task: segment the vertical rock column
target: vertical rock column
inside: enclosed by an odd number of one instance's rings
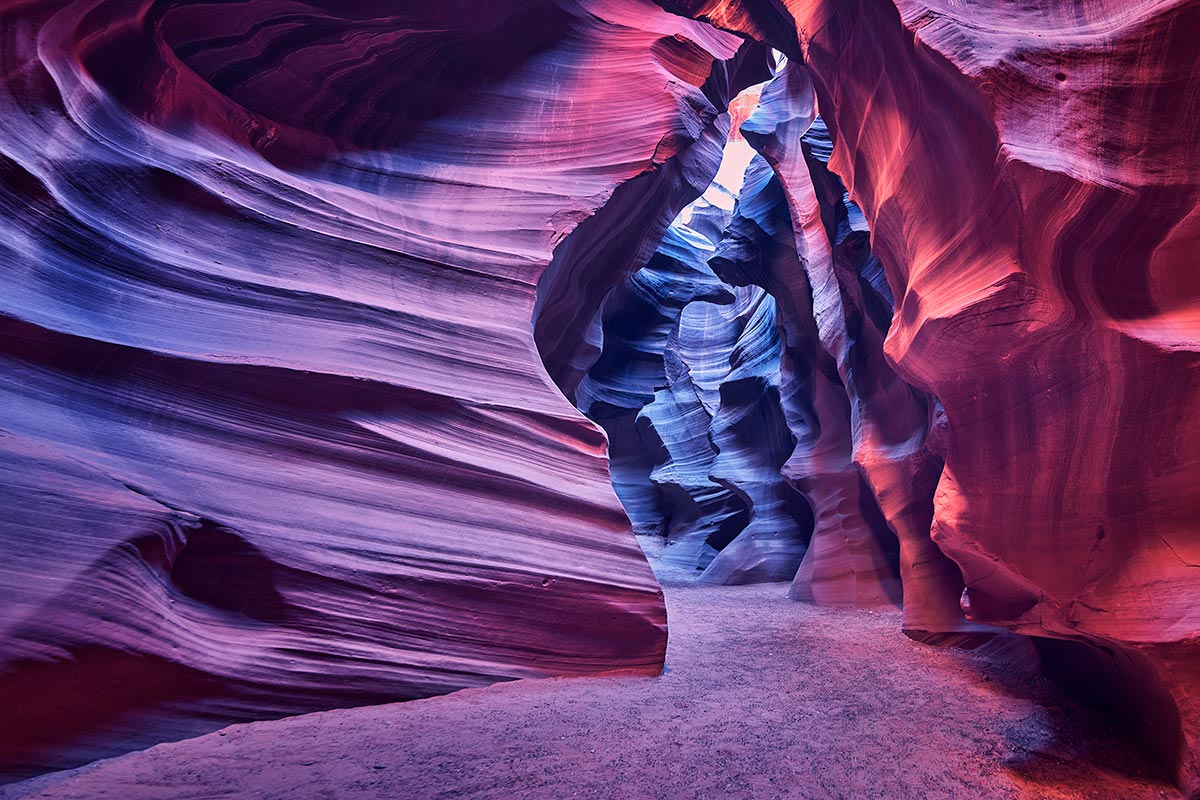
[[[765,88],[758,112],[743,126],[748,139],[770,161],[787,192],[792,218],[802,220],[795,234],[799,250],[811,253],[801,261],[813,293],[812,306],[822,350],[832,361],[845,396],[852,460],[870,497],[867,506],[900,543],[900,570],[904,591],[904,628],[910,635],[931,642],[967,641],[965,635],[996,630],[964,620],[958,602],[964,586],[958,567],[937,548],[930,536],[934,492],[943,464],[932,429],[941,416],[937,402],[899,378],[885,357],[882,345],[892,312],[892,297],[879,264],[870,251],[870,234],[864,218],[827,164],[832,147],[823,120],[816,115],[814,91],[805,65],[793,61]]]

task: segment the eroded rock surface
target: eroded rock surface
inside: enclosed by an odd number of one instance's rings
[[[925,641],[963,642],[1005,631],[1032,636],[1049,666],[1108,695],[1191,794],[1200,796],[1200,283],[1194,263],[1200,242],[1200,7],[1190,2],[972,3],[897,0],[516,0],[502,4],[361,4],[83,0],[8,6],[0,14],[0,241],[7,266],[0,301],[0,490],[9,514],[0,524],[0,769],[9,775],[63,766],[243,720],[431,694],[517,677],[660,668],[666,637],[662,596],[628,528],[667,537],[666,559],[716,583],[790,579],[794,598],[836,606],[904,602],[904,630]],[[769,78],[767,46],[787,55],[742,131],[757,150],[736,204],[688,206],[717,176],[739,89]]]
[[[1,21],[4,78],[0,90],[0,235],[6,268],[0,303],[0,468],[5,473],[0,576],[0,766],[7,775],[71,764],[242,720],[434,694],[515,677],[660,667],[666,642],[663,600],[609,485],[604,434],[578,414],[546,373],[568,372],[578,329],[536,343],[531,329],[540,278],[556,262],[542,294],[587,298],[573,286],[589,249],[620,243],[602,280],[613,286],[637,266],[638,249],[708,185],[718,167],[725,101],[766,62],[738,55],[741,40],[636,1],[386,4],[123,2],[9,4]],[[600,238],[583,228],[588,218],[608,220]]]
[[[1200,793],[1200,570],[1200,497],[1195,490],[1200,462],[1200,289],[1194,258],[1200,239],[1200,64],[1189,55],[1200,24],[1200,6],[1185,2],[992,3],[663,0],[663,6],[771,44],[807,66],[834,146],[829,166],[843,178],[870,225],[873,249],[887,273],[896,308],[884,347],[900,378],[939,399],[946,414],[945,464],[934,501],[933,540],[961,568],[966,587],[962,602],[969,619],[1056,641],[1050,661],[1107,691],[1186,788]]]
[[[805,553],[812,529],[810,508],[786,482],[781,470],[795,444],[781,406],[781,347],[775,298],[758,285],[735,286],[721,281],[708,265],[725,227],[714,224],[713,207],[699,203],[688,215],[708,236],[677,218],[650,262],[604,300],[601,354],[577,389],[578,406],[609,433],[614,485],[637,531],[667,538],[667,562],[696,571],[700,580],[717,584],[791,580]]]

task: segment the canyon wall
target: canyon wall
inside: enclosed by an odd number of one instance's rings
[[[786,65],[761,92],[749,90],[735,100],[744,122],[732,132],[716,182],[672,223],[660,247],[644,268],[605,298],[598,340],[603,350],[577,390],[577,405],[605,428],[610,437],[614,485],[638,531],[665,537],[664,562],[698,572],[698,580],[715,583],[791,581],[796,599],[841,606],[901,604],[900,549],[906,549],[906,630],[915,637],[942,641],[966,623],[957,604],[963,581],[957,569],[929,539],[933,492],[942,461],[927,447],[931,399],[899,380],[883,358],[882,342],[891,314],[891,295],[870,250],[865,220],[821,158],[828,158],[829,138],[816,138],[811,86],[802,65]],[[933,606],[923,566],[929,553],[950,579],[936,596],[946,619],[927,620]],[[819,172],[819,195],[805,165],[811,161]],[[708,202],[708,196],[733,206],[731,213]]]
[[[1192,794],[1200,792],[1200,495],[1196,491],[1200,464],[1200,288],[1194,259],[1200,240],[1200,63],[1191,55],[1200,29],[1200,5],[1184,2],[992,3],[662,0],[669,9],[772,44],[806,66],[833,143],[829,169],[841,176],[869,222],[873,251],[885,269],[896,304],[884,350],[900,377],[939,400],[945,415],[944,466],[936,489],[932,539],[960,567],[966,586],[961,603],[968,619],[1036,637],[1048,665],[1105,694]],[[865,475],[879,468],[865,459]]]
[[[674,215],[708,185],[719,163],[727,100],[743,83],[766,78],[764,50],[642,2],[328,3],[317,0],[221,4],[84,0],[6,5],[0,19],[0,203],[5,275],[0,301],[0,487],[8,513],[0,525],[0,707],[0,769],[6,777],[60,767],[241,721],[354,704],[418,697],[515,677],[661,668],[667,634],[661,594],[609,484],[604,434],[576,411],[547,374],[566,375],[601,295],[642,264]],[[530,324],[542,293],[540,321],[565,313],[582,321],[536,341]],[[605,253],[606,270],[588,276],[596,252]]]

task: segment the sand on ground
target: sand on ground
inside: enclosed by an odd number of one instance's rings
[[[0,798],[110,798],[126,800],[232,797],[285,798],[583,798],[637,800],[642,798],[985,799],[989,798],[1127,800],[1179,797],[1112,721],[1070,700],[1054,683],[980,654],[923,647],[900,634],[899,612],[825,609],[786,600],[786,586],[684,587],[665,579],[670,632],[667,668],[660,677],[624,676],[516,681],[413,702],[333,711],[247,724],[0,788]]]

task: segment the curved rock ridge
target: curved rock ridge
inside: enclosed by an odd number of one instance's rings
[[[740,128],[776,164],[754,157],[743,176],[729,180],[737,136],[732,136],[714,187],[734,182],[740,195],[714,249],[715,216],[702,209],[687,209],[675,223],[655,258],[676,268],[665,275],[654,261],[606,299],[602,326],[603,352],[576,394],[580,408],[604,425],[612,442],[615,486],[638,530],[667,536],[666,562],[701,571],[701,580],[723,583],[794,580],[794,597],[830,605],[899,604],[901,596],[897,527],[918,541],[908,547],[910,557],[930,550],[952,577],[947,598],[954,617],[941,628],[968,627],[956,605],[963,586],[956,568],[928,539],[933,490],[941,463],[924,445],[930,405],[925,397],[897,379],[882,357],[882,341],[891,302],[877,261],[870,256],[865,219],[818,157],[830,145],[814,137],[803,152],[799,140],[815,119],[812,91],[803,67],[793,63],[766,86],[762,104]],[[864,451],[875,455],[889,509],[897,518],[894,525],[879,508],[863,462]],[[913,621],[926,623],[919,577],[909,580]],[[818,198],[805,164],[810,157],[821,170],[823,194]],[[703,294],[728,291],[741,286],[735,303]],[[803,186],[804,196],[790,197],[781,187],[786,182]],[[687,216],[709,231],[706,237],[682,222]],[[934,625],[923,624],[911,633],[928,637]],[[899,446],[880,439],[875,429],[892,434]],[[742,94],[737,105],[743,119],[749,110]],[[794,100],[808,98],[808,115]],[[729,284],[722,289],[708,267]],[[816,307],[809,281],[817,281]],[[714,286],[698,285],[701,274]]]
[[[5,276],[0,302],[0,466],[5,504],[0,571],[0,770],[5,776],[55,768],[244,720],[438,693],[515,677],[661,667],[666,637],[663,599],[608,482],[605,436],[574,409],[549,377],[531,330],[539,279],[557,261],[613,240],[630,252],[705,188],[718,167],[725,101],[764,69],[763,49],[638,1],[385,4],[77,1],[8,5],[0,13],[0,195]],[[616,286],[636,263],[610,263],[601,279]],[[599,239],[582,228],[588,218],[606,221]]]
[[[812,514],[807,504],[787,483],[781,471],[794,445],[781,402],[781,369],[782,347],[778,329],[778,305],[774,297],[756,286],[739,290],[740,302],[731,309],[733,326],[703,326],[707,336],[692,345],[693,350],[724,351],[717,336],[725,329],[737,335],[729,340],[728,370],[716,390],[719,401],[713,413],[710,437],[716,453],[709,470],[711,480],[734,491],[746,504],[750,513],[746,528],[714,558],[702,577],[711,582],[734,583],[790,580],[795,574],[812,534]],[[681,353],[681,362],[690,367],[687,353]]]
[[[677,218],[650,261],[605,298],[601,315],[602,351],[575,391],[578,407],[605,430],[609,439],[610,470],[614,487],[637,533],[665,535],[674,513],[672,501],[651,479],[662,444],[658,436],[674,437],[639,424],[639,412],[656,400],[655,393],[667,385],[664,355],[684,308],[692,302],[733,303],[734,295],[706,266],[705,257],[714,247],[708,239]],[[707,419],[699,435],[707,435]]]
[[[638,422],[646,440],[658,442],[657,462],[649,478],[671,502],[665,533],[669,544],[661,556],[666,563],[701,571],[697,578],[703,582],[733,584],[790,580],[795,573],[811,536],[812,514],[802,498],[788,486],[780,471],[794,444],[780,404],[780,346],[774,298],[757,286],[728,286],[735,300],[725,305],[697,300],[684,308],[664,354],[667,383],[639,413]]]
[[[662,0],[665,7],[768,43],[809,67],[822,116],[834,140],[830,168],[843,177],[870,225],[872,242],[896,301],[884,351],[902,379],[939,400],[945,411],[945,461],[935,498],[932,539],[960,567],[966,585],[961,602],[969,619],[1036,636],[1049,664],[1105,693],[1193,796],[1200,796],[1200,549],[1200,424],[1200,287],[1194,263],[1200,236],[1200,63],[1189,57],[1200,25],[1200,7],[1189,2],[971,3],[789,0]]]
[[[668,544],[661,559],[669,565],[701,572],[711,564],[716,555],[746,529],[751,517],[746,498],[711,477],[717,454],[711,435],[713,418],[719,407],[720,377],[728,371],[728,360],[737,336],[737,309],[745,307],[746,291],[731,288],[737,305],[718,305],[699,301],[686,307],[664,353],[667,384],[639,414],[639,424],[647,436],[660,443],[655,467],[649,477],[670,502],[670,515],[665,533]],[[711,383],[704,383],[707,375],[716,377]],[[688,347],[700,344],[694,353]]]
[[[659,159],[671,156],[680,146],[666,137],[658,143],[650,171],[618,187],[606,204],[591,215],[567,208],[557,214],[560,219],[582,223],[555,249],[553,259],[539,281],[533,317],[535,341],[547,370],[566,397],[576,397],[579,384],[603,349],[602,332],[604,302],[627,278],[650,260],[674,220],[699,196],[713,185],[716,172],[725,161],[723,146],[728,137],[729,113],[715,113],[735,98],[737,90],[770,77],[770,52],[759,46],[745,46],[725,61],[716,62],[701,87],[702,95],[679,103],[694,116],[683,115],[694,141],[660,166]],[[664,88],[667,95],[679,94],[675,81],[668,81]]]
[[[881,353],[891,300],[877,260],[871,257],[865,219],[825,164],[830,146],[822,125],[813,130],[815,107],[804,66],[792,63],[762,92],[743,92],[733,108],[745,123],[731,138],[710,195],[725,203],[730,183],[740,195],[714,249],[717,216],[694,204],[683,212],[648,265],[605,299],[601,325],[602,353],[576,391],[577,405],[610,433],[614,485],[638,531],[666,535],[666,562],[702,571],[702,580],[721,583],[794,580],[794,597],[824,604],[857,606],[900,603],[897,527],[908,537],[910,633],[928,638],[971,626],[963,620],[957,602],[963,586],[957,569],[928,538],[933,492],[941,461],[924,446],[930,405],[926,397],[897,379]],[[950,611],[933,625],[919,566],[928,552],[951,577],[937,598]],[[734,178],[742,130],[773,162],[754,157],[744,174]],[[864,462],[869,460],[896,522],[881,512]],[[695,364],[709,381],[707,404],[696,397]],[[752,287],[725,311],[709,305],[730,303],[732,286]],[[819,173],[819,196],[807,168],[810,159]],[[682,222],[685,217],[708,231],[707,237]]]

